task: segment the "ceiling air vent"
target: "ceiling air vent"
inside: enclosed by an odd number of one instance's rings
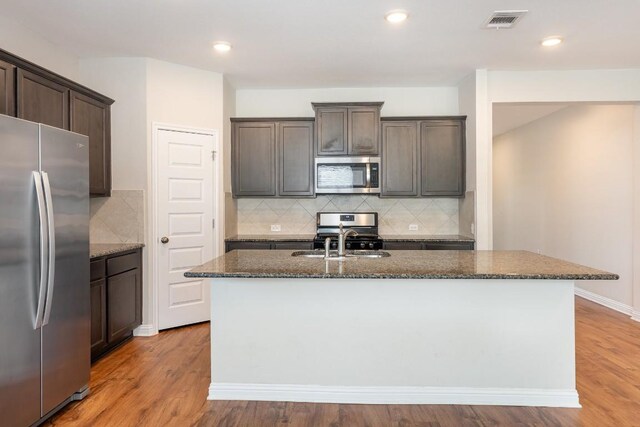
[[[495,11],[486,22],[485,27],[491,29],[508,29],[513,28],[518,21],[529,11],[526,10],[507,10],[503,11]]]

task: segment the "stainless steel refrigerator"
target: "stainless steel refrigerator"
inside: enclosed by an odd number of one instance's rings
[[[89,192],[88,137],[39,124],[0,115],[0,426],[27,426],[37,423],[72,400],[80,399],[86,395],[90,368],[89,242]]]

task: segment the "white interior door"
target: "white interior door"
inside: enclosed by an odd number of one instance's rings
[[[158,133],[157,144],[158,155],[157,176],[157,242],[158,296],[159,308],[158,312],[159,330],[210,320],[210,311],[209,286],[205,280],[184,278],[184,272],[213,258],[214,248],[213,218],[214,208],[213,161],[214,139],[212,135],[174,131],[161,129]]]

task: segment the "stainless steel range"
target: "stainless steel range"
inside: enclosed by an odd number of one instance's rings
[[[321,212],[317,214],[317,233],[314,240],[314,249],[324,249],[326,237],[331,239],[330,249],[338,249],[338,241],[341,225],[344,231],[353,230],[346,235],[345,249],[357,249],[378,250],[382,249],[383,241],[378,234],[378,214],[374,212]]]

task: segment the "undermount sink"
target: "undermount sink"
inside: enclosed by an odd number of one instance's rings
[[[330,251],[330,257],[325,259],[325,251],[320,249],[317,250],[297,251],[292,253],[292,257],[297,257],[314,258],[330,260],[343,260],[351,258],[381,258],[390,256],[389,252],[372,250],[347,250],[345,256],[339,257],[337,251]]]

